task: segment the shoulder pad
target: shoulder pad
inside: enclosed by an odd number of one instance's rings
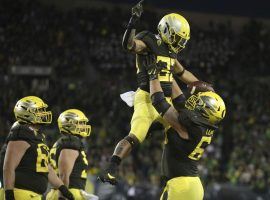
[[[37,138],[35,137],[38,133],[26,124],[19,124],[17,121],[16,124],[15,122],[10,130],[9,134],[7,138],[7,141],[15,141],[22,140],[29,141],[34,140]]]
[[[64,136],[59,139],[57,143],[59,144],[57,146],[61,148],[62,149],[69,149],[80,150],[82,146],[82,144],[79,138],[75,136],[70,135]]]
[[[158,40],[156,36],[152,33],[148,31],[143,31],[139,33],[134,37],[137,39],[139,39],[143,41],[152,52],[156,52],[155,51],[158,47],[157,40]]]

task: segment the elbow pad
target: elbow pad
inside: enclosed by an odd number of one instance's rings
[[[166,100],[163,92],[157,92],[155,93],[151,96],[152,104],[160,115],[163,116],[167,111],[170,107],[170,105]]]
[[[182,94],[178,96],[174,99],[172,101],[174,108],[178,111],[184,108],[185,104],[185,101],[186,99],[184,94]]]

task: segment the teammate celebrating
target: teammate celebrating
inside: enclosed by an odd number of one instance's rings
[[[136,61],[137,71],[138,89],[135,95],[134,112],[131,122],[131,129],[129,134],[117,144],[109,165],[107,169],[100,174],[101,181],[113,184],[117,182],[115,175],[118,167],[122,159],[128,155],[134,146],[144,141],[144,140],[151,125],[154,121],[158,121],[162,123],[164,127],[168,127],[168,125],[154,108],[151,103],[149,92],[149,79],[144,61],[144,56],[150,53],[155,55],[157,63],[162,69],[158,76],[160,82],[168,101],[171,101],[172,84],[177,91],[179,87],[173,79],[173,74],[187,84],[198,80],[196,77],[182,66],[177,59],[177,55],[185,46],[190,37],[190,28],[188,22],[183,16],[174,13],[166,15],[162,18],[158,25],[158,36],[148,31],[143,31],[135,36],[136,30],[136,24],[141,16],[143,10],[142,1],[132,8],[132,15],[123,38],[123,47],[128,51],[136,53]],[[177,106],[177,102],[182,100],[180,95],[177,97],[173,97],[173,103]]]
[[[76,200],[81,200],[85,199],[82,194],[80,190],[85,190],[86,181],[87,175],[86,171],[87,169],[88,163],[85,152],[85,149],[81,140],[81,139],[89,136],[91,132],[91,126],[87,124],[88,120],[84,113],[79,110],[75,109],[70,109],[65,111],[59,116],[58,121],[58,126],[62,136],[54,145],[50,152],[49,162],[54,169],[59,175],[59,176],[71,193],[72,193]],[[58,200],[58,194],[57,190],[53,189],[48,193],[46,200]]]
[[[225,105],[221,97],[217,94],[211,91],[205,92],[200,92],[191,96],[184,102],[185,108],[177,110],[167,102],[159,80],[158,79],[158,73],[161,69],[155,64],[155,59],[147,57],[148,71],[150,82],[150,91],[152,103],[155,108],[161,115],[171,126],[166,132],[166,135],[162,160],[162,175],[166,177],[167,183],[160,200],[166,200],[186,199],[191,200],[202,200],[204,191],[200,180],[198,176],[198,171],[197,164],[203,154],[205,149],[210,143],[215,130],[217,129],[219,124],[225,116],[226,110]],[[180,89],[176,95],[183,95]]]
[[[57,176],[48,164],[48,159],[49,149],[44,142],[44,135],[38,130],[45,124],[50,124],[52,120],[52,113],[46,110],[48,106],[40,98],[33,96],[28,96],[19,100],[15,106],[14,111],[16,119],[17,120],[13,125],[7,138],[3,170],[3,178],[5,193],[5,200],[29,200],[31,199],[42,200],[42,194],[47,190],[48,180],[55,188],[59,189],[64,196],[69,199],[73,199],[72,195]]]

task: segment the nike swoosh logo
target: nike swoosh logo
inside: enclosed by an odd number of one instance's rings
[[[110,179],[115,179],[115,177],[111,175],[109,173],[107,174]]]

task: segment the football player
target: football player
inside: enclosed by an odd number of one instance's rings
[[[171,103],[172,84],[175,88],[179,87],[173,79],[173,75],[179,78],[186,84],[199,80],[194,75],[183,67],[177,59],[177,55],[185,46],[190,37],[190,28],[186,19],[179,14],[173,13],[166,15],[161,19],[158,25],[158,34],[156,35],[148,31],[143,31],[136,35],[136,25],[143,11],[142,1],[132,8],[132,15],[123,38],[123,47],[127,50],[136,54],[137,77],[138,83],[138,90],[136,91],[134,105],[134,111],[131,122],[131,129],[129,134],[117,144],[109,165],[100,175],[99,179],[103,182],[108,182],[112,184],[116,184],[116,171],[123,158],[125,158],[136,145],[143,142],[152,123],[155,121],[162,123],[165,128],[169,126],[168,125],[154,108],[151,103],[149,92],[149,78],[143,61],[146,54],[151,53],[155,55],[157,63],[162,69],[159,74],[158,78],[164,91],[165,96],[170,103]],[[182,96],[173,98],[173,103],[175,103],[182,100]]]
[[[89,136],[91,132],[91,127],[88,123],[88,119],[82,111],[75,109],[69,109],[60,114],[58,120],[58,124],[59,130],[62,135],[53,146],[50,152],[49,162],[69,190],[72,193],[76,200],[85,200],[81,191],[85,190],[87,174],[86,172],[88,164],[84,146],[81,140]],[[57,189],[52,189],[47,195],[46,200],[58,200],[58,193]]]
[[[35,96],[28,96],[19,100],[16,104],[14,109],[14,113],[17,121],[12,126],[6,141],[6,149],[2,150],[5,151],[3,164],[3,180],[5,192],[5,200],[29,200],[31,199],[42,200],[42,194],[47,190],[48,180],[55,188],[59,189],[64,196],[69,199],[74,199],[72,195],[57,176],[53,170],[48,164],[48,160],[49,150],[44,141],[45,137],[40,131],[41,127],[46,124],[50,124],[52,120],[52,112],[46,110],[48,106],[44,102],[43,100]]]
[[[203,154],[205,149],[211,142],[213,135],[219,124],[225,116],[226,110],[224,102],[220,96],[214,92],[210,91],[198,93],[190,96],[187,100],[182,102],[178,107],[182,107],[184,103],[184,108],[177,110],[166,101],[165,95],[158,79],[158,74],[160,69],[155,63],[155,57],[148,58],[148,72],[150,83],[150,92],[152,104],[165,120],[170,124],[170,128],[166,131],[166,135],[162,160],[162,175],[166,177],[167,182],[160,200],[180,200],[184,199],[193,200],[202,200],[204,192],[198,173],[197,165]],[[176,96],[183,95],[182,90],[174,90]]]

